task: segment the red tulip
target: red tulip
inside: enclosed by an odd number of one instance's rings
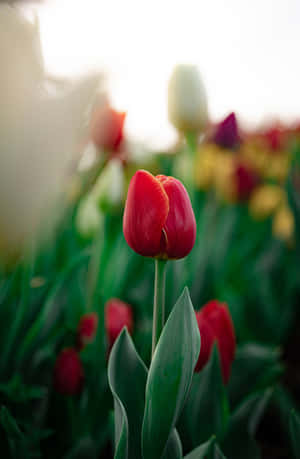
[[[92,117],[91,126],[91,138],[95,145],[107,151],[112,152],[117,151],[123,139],[123,128],[125,120],[126,113],[122,112],[118,112],[112,108],[108,105],[103,106],[95,111]]]
[[[235,113],[231,112],[224,120],[217,125],[213,138],[213,141],[218,145],[224,148],[231,149],[237,147],[240,141],[240,136],[238,130],[238,126]]]
[[[66,348],[61,351],[56,360],[54,371],[54,387],[56,391],[62,394],[67,395],[74,395],[80,393],[83,383],[84,377],[83,368],[78,354],[76,350],[72,348]]]
[[[266,130],[264,134],[264,138],[270,150],[274,152],[279,151],[285,148],[285,146],[287,134],[284,129],[284,128],[279,125],[274,125],[274,126]]]
[[[109,345],[110,349],[122,330],[126,326],[129,333],[132,333],[133,327],[133,315],[132,310],[130,305],[118,299],[111,299],[106,303],[105,312],[105,325],[107,333]]]
[[[227,383],[229,379],[231,370],[231,365],[234,358],[236,344],[235,341],[235,335],[232,320],[227,305],[216,300],[214,300],[207,303],[201,310],[196,312],[196,316],[201,338],[201,347],[199,356],[195,371],[198,372],[203,368],[209,359],[212,349],[215,340],[219,350],[222,374],[224,383]]]
[[[147,171],[139,170],[131,179],[126,202],[123,220],[123,229],[125,238],[129,246],[140,255],[168,259],[177,259],[185,257],[193,248],[196,236],[196,222],[188,193],[180,181],[172,177],[161,175],[155,177]]]
[[[98,323],[98,317],[97,313],[93,312],[94,313],[88,313],[83,315],[79,321],[77,333],[78,345],[79,350],[82,350],[85,346],[85,345],[90,343],[95,339]]]
[[[259,182],[259,178],[256,172],[250,167],[246,164],[240,163],[242,162],[237,161],[234,167],[233,176],[235,189],[235,193],[236,197],[239,201],[243,201],[248,199],[255,188]]]

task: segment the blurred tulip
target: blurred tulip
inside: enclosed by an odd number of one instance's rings
[[[87,313],[83,315],[80,319],[78,326],[77,335],[78,347],[80,351],[88,344],[92,342],[95,338],[97,330],[98,322],[98,317],[97,313],[93,312],[91,313]]]
[[[266,185],[262,185],[256,188],[253,193],[250,199],[249,204],[249,210],[251,215],[256,219],[263,219],[268,217],[272,215],[280,205],[284,202],[285,198],[285,194],[284,189],[277,185]]]
[[[196,224],[194,214],[187,191],[179,180],[161,175],[155,177],[147,171],[138,170],[130,182],[123,219],[123,229],[125,238],[129,246],[140,255],[168,259],[177,259],[185,257],[193,248],[196,236]]]
[[[283,205],[285,206],[280,207],[276,213],[274,217],[272,229],[274,236],[279,239],[287,242],[291,241],[294,233],[294,229],[295,225],[293,213],[287,205]]]
[[[247,164],[242,162],[236,161],[234,167],[233,176],[234,186],[234,190],[235,198],[239,201],[243,201],[248,199],[255,188],[259,182],[259,178],[256,172]]]
[[[234,359],[236,343],[235,340],[235,334],[233,324],[227,305],[216,300],[212,300],[195,313],[200,333],[201,341],[201,347],[199,356],[195,371],[198,372],[203,368],[209,359],[214,342],[216,342],[219,352],[223,379],[224,383],[228,383],[230,375],[232,363]]]
[[[286,138],[287,140],[286,131],[279,125],[274,125],[268,129],[263,133],[263,137],[266,144],[269,149],[274,152],[278,152],[284,149],[285,148]]]
[[[214,184],[217,166],[217,162],[219,161],[221,155],[219,147],[214,144],[205,144],[197,151],[197,156],[195,170],[195,183],[197,188],[205,190],[209,188]]]
[[[44,220],[45,215],[65,186],[66,179],[79,156],[80,145],[84,135],[85,114],[99,83],[99,78],[94,76],[73,84],[64,89],[55,87],[55,93],[48,92],[49,81],[45,78],[37,26],[26,21],[18,10],[5,5],[0,5],[0,56],[1,64],[0,87],[0,169],[1,173],[0,188],[0,254],[6,258],[17,254],[28,240],[34,236]],[[47,226],[51,219],[47,218]]]
[[[61,351],[56,360],[54,371],[54,387],[56,391],[64,395],[74,395],[79,394],[81,390],[83,385],[84,376],[83,369],[79,356],[75,349],[71,348],[66,348]]]
[[[101,213],[93,196],[88,195],[79,204],[76,216],[76,227],[79,234],[84,238],[92,238],[96,236],[101,230],[104,218],[104,215]]]
[[[126,113],[122,112],[118,112],[107,104],[103,106],[97,107],[94,111],[92,116],[90,129],[91,131],[91,139],[97,147],[109,152],[117,151],[124,137],[123,131]]]
[[[236,116],[234,112],[232,112],[221,122],[216,126],[214,134],[212,140],[219,146],[230,150],[235,149],[239,145],[240,141],[240,136],[238,130],[238,126]]]
[[[201,133],[205,128],[208,120],[208,112],[206,91],[199,71],[196,66],[190,65],[177,65],[174,70],[169,81],[168,90],[168,111],[169,119],[175,128],[184,133],[191,132]]]
[[[126,326],[130,334],[133,330],[133,315],[132,310],[130,305],[118,299],[113,299],[109,300],[106,304],[105,309],[105,325],[110,349],[122,330]]]
[[[125,179],[122,162],[117,158],[112,158],[104,168],[91,191],[93,198],[101,210],[102,211],[112,213],[120,209],[124,199]]]

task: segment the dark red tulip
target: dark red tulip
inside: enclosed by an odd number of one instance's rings
[[[76,350],[72,347],[63,349],[57,357],[54,369],[54,387],[56,391],[64,395],[74,395],[79,394],[81,390],[83,385],[84,376],[83,369],[79,356]]]
[[[285,146],[286,140],[286,133],[284,129],[279,125],[270,128],[266,130],[264,134],[264,138],[270,150],[274,152],[282,150]]]
[[[133,315],[132,310],[130,305],[118,299],[113,298],[106,303],[105,310],[105,325],[110,349],[122,330],[126,326],[129,333],[132,333],[133,327]]]
[[[125,238],[128,244],[133,250],[141,255],[166,259],[177,259],[185,257],[193,248],[196,236],[196,222],[188,193],[180,181],[172,177],[161,175],[155,177],[147,171],[140,170],[135,173],[130,182],[123,219],[123,229]]]
[[[233,149],[237,147],[240,142],[240,138],[238,130],[238,126],[236,117],[235,113],[232,112],[221,122],[216,126],[215,131],[213,138],[214,142],[221,147],[229,149]]]
[[[95,110],[92,116],[91,125],[91,138],[95,145],[109,152],[113,152],[117,151],[124,137],[123,130],[126,114],[127,113],[122,112],[118,112],[108,105],[106,105]]]
[[[234,172],[234,178],[235,193],[237,200],[242,201],[247,200],[259,182],[259,178],[256,172],[248,165],[238,161],[235,164],[233,174]]]
[[[223,379],[224,383],[228,382],[230,375],[232,362],[234,358],[236,344],[233,323],[227,305],[216,300],[214,300],[207,303],[201,310],[196,312],[196,316],[201,338],[201,347],[199,356],[195,371],[200,371],[205,365],[209,359],[214,341],[217,344],[219,352]]]
[[[77,334],[78,344],[79,350],[84,349],[85,345],[90,343],[95,339],[98,323],[98,317],[97,313],[93,312],[94,313],[88,313],[83,315],[80,320],[78,326]]]

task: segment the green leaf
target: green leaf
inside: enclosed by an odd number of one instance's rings
[[[97,459],[98,455],[94,444],[92,440],[89,436],[80,439],[72,449],[67,455],[65,455],[63,459],[87,459],[85,458],[93,459]]]
[[[226,457],[223,453],[220,448],[217,444],[214,444],[214,447],[212,459],[226,459]]]
[[[0,412],[0,423],[4,429],[7,435],[7,438],[12,456],[13,458],[18,459],[29,459],[30,455],[26,443],[26,439],[24,433],[20,429],[17,423],[6,407],[2,405]]]
[[[259,449],[254,439],[256,428],[266,407],[270,400],[272,393],[272,389],[267,389],[266,391],[251,396],[239,406],[231,416],[228,431],[224,440],[222,443],[222,448],[227,456],[231,459],[240,459],[241,457],[244,459],[260,459],[260,454]]]
[[[115,419],[116,425],[116,439],[119,439],[120,433],[125,428],[124,419],[127,419],[127,432],[124,430],[124,436],[127,435],[128,455],[130,459],[137,459],[141,457],[141,432],[143,419],[145,400],[145,391],[147,376],[147,369],[137,353],[131,338],[126,329],[124,329],[118,338],[112,349],[109,361],[108,370],[110,387],[114,396],[116,407]],[[125,457],[119,454],[117,457]]]
[[[192,451],[187,455],[183,458],[186,459],[204,459],[209,453],[214,443],[214,437],[211,438],[211,439],[204,443],[199,446]]]
[[[163,459],[182,459],[183,456],[182,449],[181,441],[178,433],[176,429],[174,429],[171,434],[167,443],[164,454],[163,455]]]
[[[196,363],[199,355],[200,345],[200,337],[194,310],[189,295],[186,287],[173,309],[164,328],[155,351],[151,364],[147,381],[146,392],[146,403],[142,435],[143,459],[160,458],[164,452],[169,436],[177,421],[187,397]]]
[[[179,430],[185,449],[194,448],[213,435],[217,436],[218,440],[221,440],[227,427],[229,413],[228,402],[225,390],[223,383],[217,347],[214,347],[212,355],[207,365],[201,372],[194,375],[191,389],[188,400],[186,404],[180,420]]]
[[[295,458],[298,459],[300,458],[300,440],[299,442],[300,436],[300,418],[298,414],[297,414],[295,410],[292,410],[290,414],[289,423],[289,429],[292,447],[293,453]]]
[[[255,391],[264,389],[266,388],[275,382],[282,371],[282,366],[280,363],[279,358],[280,354],[279,349],[276,349],[254,343],[250,343],[238,348],[232,367],[231,375],[228,386],[228,390],[231,406],[235,406],[242,401],[244,397]]]

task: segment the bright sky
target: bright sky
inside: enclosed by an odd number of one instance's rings
[[[47,0],[44,5],[38,7],[45,60],[50,71],[62,75],[79,75],[91,69],[105,69],[109,71],[112,99],[116,106],[128,111],[127,130],[130,135],[159,147],[165,145],[174,138],[174,132],[167,119],[166,98],[167,81],[173,66],[180,62],[192,62],[199,66],[207,89],[211,116],[216,120],[234,109],[244,121],[255,123],[271,117],[280,117],[286,120],[300,119],[300,0],[86,0]]]

